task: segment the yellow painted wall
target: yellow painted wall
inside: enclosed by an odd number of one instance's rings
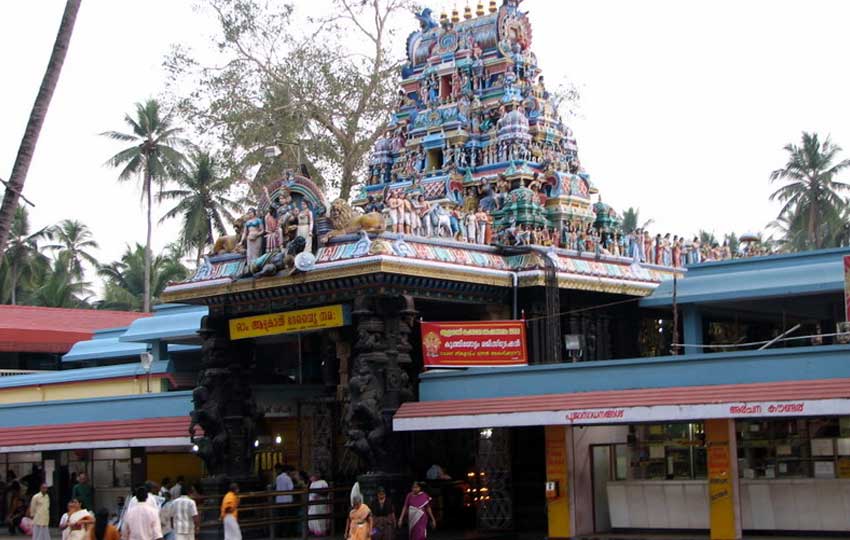
[[[569,464],[567,452],[567,426],[545,426],[545,441],[547,482],[558,482],[558,496],[554,498],[548,498],[547,510],[548,520],[548,538],[571,538],[571,514],[569,490]]]
[[[710,521],[710,540],[737,540],[741,539],[740,517],[735,490],[737,486],[736,453],[736,442],[734,438],[734,429],[733,420],[721,419],[705,420],[705,430],[708,449],[708,469],[709,491]]]
[[[201,459],[196,455],[192,453],[152,453],[148,452],[146,455],[146,467],[147,475],[146,479],[158,483],[164,478],[169,477],[172,482],[180,475],[184,476],[186,482],[184,486],[188,487],[189,484],[197,483],[203,474],[203,468]]]
[[[63,383],[15,388],[11,388],[0,390],[0,404],[8,404],[63,400],[83,399],[143,394],[147,393],[147,377],[141,374],[138,378],[95,381],[77,381],[70,383]],[[167,383],[161,376],[152,376],[150,382],[150,393],[156,393],[161,392]]]

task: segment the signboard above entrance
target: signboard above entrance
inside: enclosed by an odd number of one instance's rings
[[[268,336],[345,326],[351,323],[350,306],[339,304],[301,310],[239,318],[229,320],[230,339],[234,340]]]
[[[424,365],[428,367],[485,367],[523,365],[527,364],[525,325],[525,321],[488,321],[484,322],[421,322],[421,328]]]

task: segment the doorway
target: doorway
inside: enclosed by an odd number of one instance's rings
[[[609,532],[611,527],[607,487],[608,481],[625,480],[627,473],[627,444],[601,444],[590,446],[591,464],[593,513],[594,525],[594,532],[599,533]]]
[[[607,482],[612,479],[611,468],[611,445],[595,445],[591,447],[592,471],[593,506],[594,528],[594,532],[607,532],[611,529],[607,491]]]

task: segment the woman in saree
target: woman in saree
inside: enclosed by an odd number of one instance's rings
[[[90,513],[86,510],[81,508],[80,502],[76,499],[72,499],[68,504],[68,518],[66,528],[70,531],[68,534],[68,540],[87,540],[89,535],[88,529],[90,525],[94,523],[94,519]]]
[[[398,524],[399,528],[401,528],[406,517],[409,524],[409,536],[410,540],[424,540],[427,536],[427,529],[429,519],[433,528],[436,528],[436,521],[433,515],[430,504],[431,499],[427,494],[423,492],[419,482],[414,482],[411,491],[406,497]]]
[[[252,208],[248,210],[247,221],[245,222],[241,240],[246,246],[246,261],[249,263],[262,255],[262,244],[264,233],[263,220],[258,217],[256,209]]]
[[[373,521],[371,511],[368,506],[363,503],[361,495],[355,495],[352,500],[353,504],[346,526],[345,537],[346,540],[370,540],[373,526]]]

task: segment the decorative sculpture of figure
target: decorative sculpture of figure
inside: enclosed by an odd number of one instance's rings
[[[477,211],[470,211],[464,216],[465,224],[465,240],[468,242],[475,243],[478,229],[477,216]]]
[[[313,246],[313,228],[314,224],[313,213],[308,207],[305,201],[301,200],[298,206],[296,237],[304,238],[305,242],[304,252],[312,252]]]
[[[399,217],[398,210],[402,204],[401,202],[392,191],[390,191],[386,200],[386,204],[384,210],[389,224],[393,232],[399,233],[403,225],[403,218],[399,222],[398,215]]]
[[[477,223],[477,228],[475,242],[479,244],[490,244],[490,215],[484,208],[483,203],[479,208],[478,212],[474,215]]]
[[[419,194],[414,200],[409,201],[412,208],[411,219],[411,229],[413,234],[420,236],[424,235],[423,226],[423,217],[425,210],[427,210],[428,205],[423,194]]]
[[[241,240],[245,244],[246,256],[246,260],[250,262],[259,257],[262,253],[263,227],[263,221],[257,216],[257,212],[255,208],[250,208],[247,215],[248,219],[246,220]]]
[[[682,243],[678,236],[674,236],[674,237],[671,249],[672,255],[672,264],[675,268],[681,266],[681,261]]]
[[[270,206],[267,211],[264,221],[266,249],[266,253],[272,253],[281,249],[283,242],[282,233],[279,226],[279,222],[275,214],[275,210]]]
[[[414,223],[414,216],[413,207],[406,193],[402,193],[401,195],[404,229],[404,234],[412,234]]]

